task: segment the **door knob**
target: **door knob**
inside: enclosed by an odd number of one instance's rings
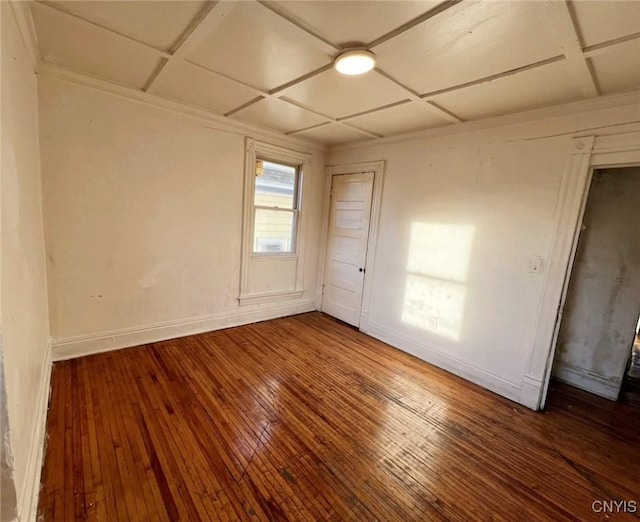
[[[366,270],[363,268],[359,268],[359,272],[363,272]]]

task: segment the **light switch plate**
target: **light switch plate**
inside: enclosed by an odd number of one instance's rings
[[[529,272],[531,273],[540,274],[543,272],[544,264],[543,259],[540,257],[533,257],[529,259]]]

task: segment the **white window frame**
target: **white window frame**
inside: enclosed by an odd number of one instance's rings
[[[256,158],[254,163],[253,176],[252,180],[253,184],[252,198],[253,212],[252,218],[253,220],[251,233],[252,233],[251,255],[255,257],[258,256],[283,256],[297,254],[297,249],[301,200],[302,172],[301,164],[293,164],[277,159],[256,154]],[[268,162],[295,168],[296,170],[294,185],[293,203],[292,208],[279,208],[274,206],[256,205],[255,200],[256,166],[258,161]],[[290,250],[279,252],[255,252],[255,222],[256,210],[269,210],[285,212],[293,214],[293,227],[291,241],[293,248]]]
[[[260,303],[302,297],[304,286],[304,264],[306,216],[304,204],[305,173],[309,172],[311,161],[310,154],[291,150],[283,147],[258,141],[252,138],[246,138],[245,165],[241,267],[239,301],[240,305]],[[260,253],[254,252],[255,206],[254,200],[255,196],[256,164],[258,159],[298,167],[296,192],[297,200],[296,220],[294,232],[294,250],[289,252],[268,252]],[[290,266],[295,265],[295,275],[293,287],[271,292],[253,293],[250,288],[251,270],[259,263],[279,263]]]

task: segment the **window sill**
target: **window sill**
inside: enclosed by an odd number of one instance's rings
[[[250,259],[253,261],[261,261],[276,260],[274,259],[281,260],[297,259],[300,257],[294,252],[285,252],[281,253],[255,253],[251,254]]]
[[[301,297],[304,291],[300,290],[298,291],[273,292],[249,295],[239,297],[238,300],[240,306],[270,302],[275,302],[289,299],[293,299]]]

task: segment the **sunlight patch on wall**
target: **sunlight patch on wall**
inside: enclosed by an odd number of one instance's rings
[[[459,340],[466,298],[466,286],[474,231],[474,227],[469,225],[436,224],[430,223],[413,223],[411,227],[410,244],[407,265],[407,274],[401,320],[405,323],[454,340]]]

